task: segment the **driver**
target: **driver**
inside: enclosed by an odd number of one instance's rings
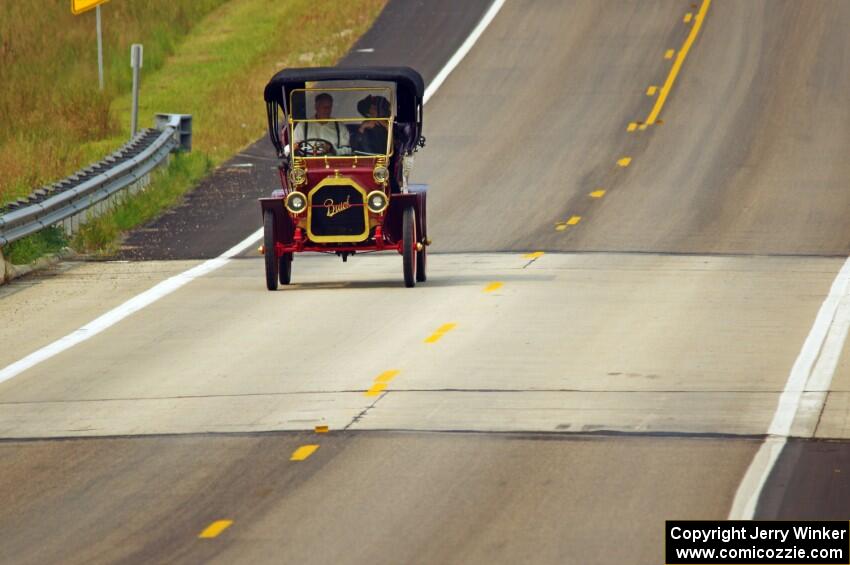
[[[348,128],[339,122],[321,121],[319,122],[301,122],[296,124],[294,131],[294,141],[296,145],[301,141],[318,139],[328,142],[337,154],[342,154],[350,151],[350,141]],[[315,99],[315,120],[325,120],[332,117],[333,99],[329,93],[319,93]]]

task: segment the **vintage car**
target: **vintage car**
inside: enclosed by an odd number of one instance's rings
[[[425,144],[421,134],[424,86],[420,73],[408,67],[336,67],[332,68],[289,68],[275,74],[265,88],[269,134],[280,159],[279,171],[282,188],[260,200],[265,237],[259,251],[264,255],[267,289],[273,290],[290,283],[293,256],[304,251],[335,254],[346,261],[349,256],[366,252],[395,251],[401,255],[404,284],[409,287],[426,280],[427,231],[426,224],[426,186],[408,183],[415,152]]]

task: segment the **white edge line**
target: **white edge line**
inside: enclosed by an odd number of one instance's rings
[[[11,379],[26,370],[96,335],[138,311],[164,297],[190,282],[214,271],[228,263],[231,258],[243,251],[262,236],[262,227],[234,246],[217,257],[167,279],[116,307],[87,324],[0,370],[0,384]],[[506,0],[495,0],[478,24],[428,86],[425,90],[423,103],[426,103],[471,49],[502,7]]]
[[[754,516],[761,493],[790,435],[794,420],[803,399],[803,393],[807,391],[810,380],[817,380],[816,387],[822,391],[828,390],[837,363],[824,365],[818,362],[819,370],[814,379],[812,373],[819,356],[829,360],[837,357],[838,353],[831,350],[843,348],[844,340],[834,339],[827,340],[827,336],[832,333],[837,309],[847,294],[850,283],[850,258],[848,258],[833,281],[829,293],[822,303],[811,329],[791,370],[768,430],[768,436],[755,455],[737,489],[728,518],[732,520],[750,520]],[[825,402],[826,393],[819,402]],[[841,333],[841,327],[834,330]],[[846,329],[843,334],[846,338]]]
[[[495,0],[474,29],[428,86],[425,91],[422,103],[426,103],[440,87],[447,78],[468,53],[501,9],[506,0]]]

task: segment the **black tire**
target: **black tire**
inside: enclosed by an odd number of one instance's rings
[[[416,242],[415,212],[413,207],[408,207],[404,210],[402,226],[403,269],[405,286],[409,288],[415,286],[417,276],[416,271],[416,265],[417,253],[415,248]]]
[[[274,214],[268,210],[264,212],[264,248],[265,270],[267,288],[270,292],[277,290],[278,284],[278,273],[279,263],[275,253],[275,229]]]
[[[427,261],[427,247],[423,244],[421,250],[416,253],[417,256],[416,261],[416,282],[425,282],[427,279],[426,269]]]
[[[279,281],[281,285],[289,285],[291,281],[291,275],[292,253],[284,253],[279,260]]]

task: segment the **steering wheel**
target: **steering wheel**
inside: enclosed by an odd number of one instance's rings
[[[336,150],[331,142],[325,139],[319,138],[309,138],[296,143],[296,153],[303,156],[315,156],[336,155]]]

